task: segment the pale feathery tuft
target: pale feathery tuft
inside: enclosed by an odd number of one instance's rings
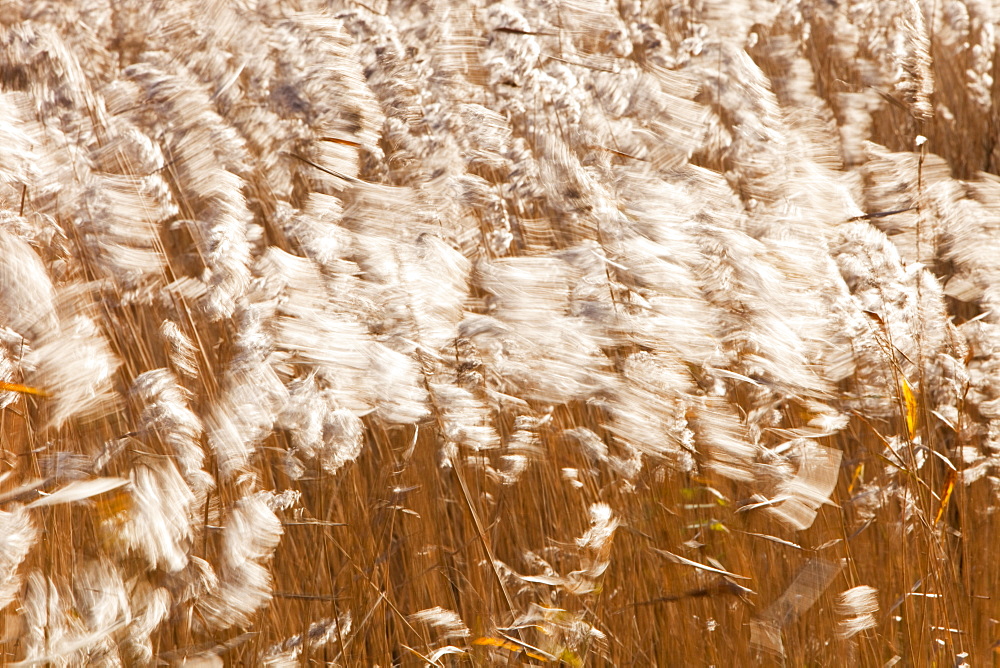
[[[6,608],[15,598],[21,586],[20,566],[37,540],[37,530],[27,510],[22,507],[15,507],[5,511],[0,511],[0,533],[3,537],[0,541],[0,609]]]
[[[850,638],[868,629],[875,627],[877,623],[875,616],[879,609],[878,596],[878,590],[865,584],[847,590],[838,595],[837,612],[844,618],[839,624],[841,637]]]
[[[104,530],[108,533],[108,540],[126,553],[144,560],[148,567],[161,569],[169,573],[175,573],[186,567],[191,543],[194,537],[195,496],[173,463],[167,460],[136,467],[132,472],[129,490],[130,502],[122,514],[112,516],[105,520]]]
[[[226,518],[222,534],[222,544],[217,584],[209,591],[209,596],[198,603],[209,629],[225,629],[237,624],[247,624],[258,609],[270,600],[272,578],[267,566],[279,542],[283,532],[281,523],[260,494],[254,494],[238,500]]]
[[[25,338],[30,345],[37,345],[39,338],[58,328],[55,292],[47,271],[37,253],[22,239],[4,230],[0,230],[0,254],[4,259],[0,267],[0,316],[3,320],[3,325]]]
[[[446,640],[467,638],[472,634],[459,615],[453,611],[437,606],[408,615],[409,621],[426,625],[432,628],[438,637]]]
[[[179,465],[180,470],[192,487],[199,487],[203,484],[205,455],[200,443],[204,428],[198,416],[190,407],[190,394],[167,369],[155,369],[142,374],[135,379],[131,392],[142,407],[139,435],[145,437],[158,440]]]
[[[931,66],[931,44],[926,25],[923,6],[918,0],[904,0],[901,20],[900,43],[896,48],[894,55],[901,71],[896,82],[896,89],[910,106],[915,117],[921,120],[928,120],[933,113],[930,97],[934,91],[934,84]]]
[[[121,362],[112,351],[105,336],[101,333],[93,319],[84,314],[73,314],[58,327],[40,340],[26,362],[36,369],[28,381],[52,396],[47,406],[48,424],[58,428],[71,418],[96,417],[114,409],[120,398],[113,388],[112,380]]]
[[[197,377],[199,368],[197,357],[197,349],[192,341],[179,327],[176,323],[170,320],[164,320],[160,327],[160,332],[169,347],[169,357],[172,367],[187,377],[193,379]]]
[[[304,652],[322,648],[335,642],[340,638],[348,637],[352,631],[353,621],[352,615],[348,611],[335,618],[328,618],[312,622],[305,633],[295,634],[268,648],[261,657],[263,665],[269,668],[290,667],[299,665],[300,657]]]

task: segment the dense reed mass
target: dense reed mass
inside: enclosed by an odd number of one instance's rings
[[[683,0],[471,0],[4,1],[0,3],[0,581],[3,663],[22,665],[757,665],[987,665],[1000,638],[1000,580],[993,566],[1000,487],[1000,119],[996,50],[1000,3],[983,0]]]

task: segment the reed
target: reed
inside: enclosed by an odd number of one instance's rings
[[[0,3],[0,640],[3,665],[847,665],[986,665],[995,660],[1000,582],[992,566],[1000,489],[1000,164],[995,3],[967,0],[749,2],[280,0],[7,2]]]

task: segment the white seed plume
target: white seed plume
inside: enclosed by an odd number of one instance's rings
[[[29,343],[35,343],[38,338],[57,327],[54,290],[49,275],[37,254],[24,240],[0,228],[0,255],[4,260],[0,265],[0,324],[29,339]]]
[[[119,543],[126,552],[136,554],[146,562],[150,568],[159,568],[169,572],[178,572],[187,565],[190,542],[193,537],[194,507],[195,497],[174,464],[168,460],[137,467],[131,472],[131,505],[124,517],[114,516],[105,521],[111,543]]]
[[[165,319],[161,324],[160,331],[170,348],[170,362],[175,369],[190,378],[196,378],[198,374],[198,364],[196,358],[197,349],[191,339],[183,333],[175,322]]]
[[[37,533],[28,512],[23,507],[16,507],[8,511],[0,511],[0,571],[0,610],[6,607],[15,597],[20,587],[19,567],[33,546],[37,537]]]
[[[255,494],[239,499],[229,515],[223,528],[221,561],[217,585],[207,598],[199,602],[209,628],[221,629],[248,624],[256,611],[271,598],[271,575],[267,565],[282,536],[282,525],[261,494]]]
[[[111,383],[114,374],[121,363],[112,352],[107,341],[91,318],[83,315],[74,315],[62,324],[61,328],[40,340],[27,362],[37,370],[29,381],[52,395],[48,419],[51,426],[58,427],[71,418],[82,418],[104,414],[114,407],[117,397]]]
[[[168,453],[174,456],[185,479],[194,487],[205,474],[201,470],[204,464],[205,454],[199,443],[203,430],[201,420],[189,407],[190,395],[167,369],[157,369],[140,374],[134,381],[131,392],[143,406],[140,422],[140,435],[159,439],[166,448]]]
[[[348,611],[335,619],[331,618],[324,619],[311,623],[306,633],[294,635],[270,647],[262,655],[263,665],[274,668],[299,665],[301,653],[313,650],[320,649],[343,638],[349,637],[351,632],[353,618]]]
[[[875,627],[877,623],[875,616],[879,609],[878,596],[878,590],[865,584],[846,590],[839,595],[837,605],[837,613],[846,619],[839,621],[841,637],[850,638],[865,630]]]
[[[604,503],[597,503],[590,506],[590,527],[584,535],[576,540],[578,546],[598,554],[606,554],[609,548],[609,544],[619,524],[618,519],[614,518],[610,506]]]
[[[434,629],[441,639],[460,639],[470,637],[470,632],[458,614],[453,611],[438,606],[410,614],[408,618],[411,622],[426,624]]]

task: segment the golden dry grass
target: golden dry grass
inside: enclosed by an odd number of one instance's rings
[[[990,665],[997,661],[1000,588],[993,564],[1000,462],[1000,200],[995,5],[972,1],[636,2],[177,1],[0,2],[0,593],[3,665],[788,665]]]

